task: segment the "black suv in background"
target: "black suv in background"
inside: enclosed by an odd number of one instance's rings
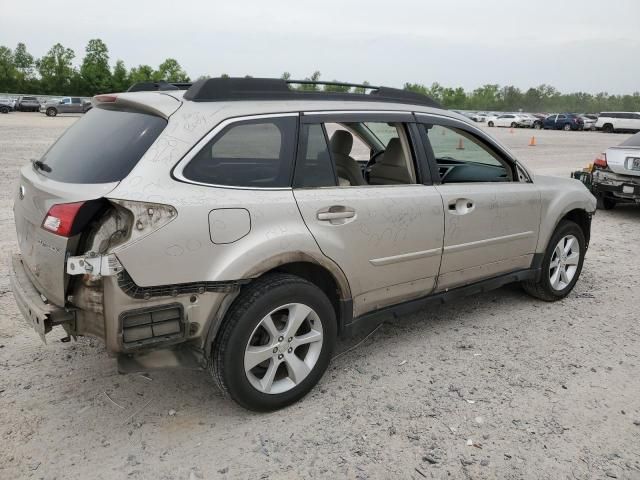
[[[575,130],[582,130],[584,127],[584,121],[579,115],[568,113],[561,114],[554,114],[546,117],[543,123],[543,129],[552,129],[557,130],[561,129],[566,131]]]
[[[16,100],[15,109],[17,111],[32,111],[37,112],[40,108],[40,103],[36,97],[32,96],[21,96]]]

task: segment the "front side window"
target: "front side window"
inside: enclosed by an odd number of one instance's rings
[[[479,139],[464,130],[437,125],[424,127],[439,170],[442,183],[485,182],[504,182],[513,180],[513,174],[508,164]]]
[[[228,126],[201,149],[191,160],[184,169],[182,173],[185,178],[202,183],[228,186],[266,188],[286,187],[290,185],[290,178],[294,155],[297,120],[296,116],[288,116],[236,122]]]

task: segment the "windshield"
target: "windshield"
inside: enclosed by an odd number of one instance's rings
[[[65,132],[41,159],[40,173],[56,181],[71,183],[109,183],[119,181],[126,177],[147,150],[165,128],[167,123],[165,119],[149,114],[127,111],[106,110],[101,108],[94,108]]]

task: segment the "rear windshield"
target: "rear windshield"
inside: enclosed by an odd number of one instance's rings
[[[53,180],[69,183],[108,183],[120,181],[125,178],[167,125],[166,120],[160,117],[138,112],[107,110],[100,108],[93,108],[64,133],[59,139],[45,154],[41,160],[45,167],[38,172]]]
[[[640,147],[640,132],[638,132],[620,144],[620,146],[635,147]]]

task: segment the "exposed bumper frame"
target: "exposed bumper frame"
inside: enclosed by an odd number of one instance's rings
[[[13,254],[11,259],[10,278],[11,288],[17,305],[24,317],[26,322],[39,334],[42,340],[46,343],[45,336],[51,330],[53,326],[69,322],[75,322],[75,312],[49,303],[45,302],[29,278],[22,261],[21,255],[17,254]]]

